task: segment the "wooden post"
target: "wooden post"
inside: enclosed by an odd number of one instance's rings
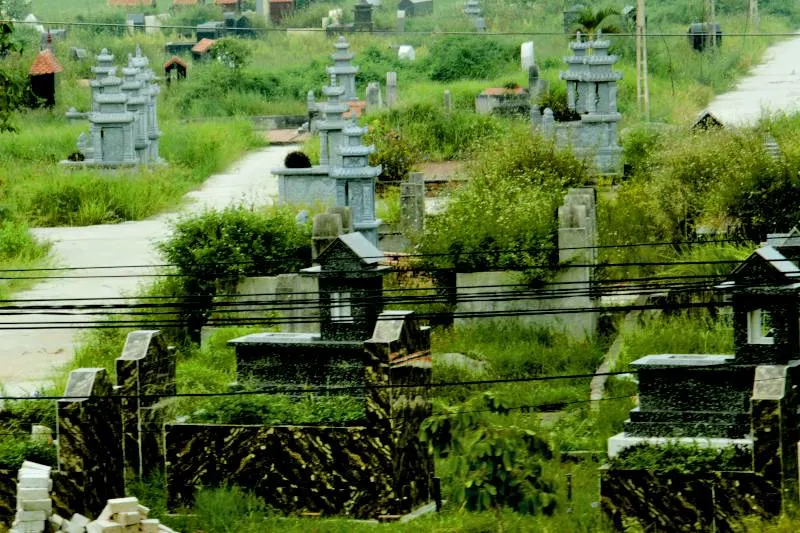
[[[758,7],[758,0],[749,0],[749,19],[751,31],[753,33],[758,33],[760,30],[760,23]]]

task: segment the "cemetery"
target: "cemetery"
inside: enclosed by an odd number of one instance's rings
[[[0,401],[0,531],[399,531],[793,530],[799,493],[795,396],[797,236],[798,114],[789,111],[743,127],[717,111],[715,95],[731,90],[755,65],[792,55],[766,52],[800,25],[800,12],[763,3],[757,18],[736,8],[648,5],[649,108],[642,107],[633,9],[540,0],[525,8],[476,0],[310,2],[91,2],[38,0],[26,7],[0,0],[15,20],[0,37],[0,68],[26,97],[0,111],[2,216],[0,224],[0,291],[19,326],[0,327],[10,340],[34,320],[30,343],[52,335],[52,317],[98,313],[75,340],[67,366],[44,362],[38,398]],[[39,287],[68,286],[71,277],[97,276],[96,287],[116,287],[115,275],[90,272],[118,249],[139,247],[138,234],[147,235],[146,273],[124,273],[139,284],[94,303],[92,281],[60,300]],[[63,254],[92,229],[120,228],[103,255],[87,253],[79,266]],[[22,367],[42,356],[0,354],[0,366]],[[279,130],[302,136],[303,144],[267,145]]]

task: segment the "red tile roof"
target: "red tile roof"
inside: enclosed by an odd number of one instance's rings
[[[517,87],[515,88],[489,88],[485,89],[482,93],[483,95],[492,96],[515,95],[523,94],[526,90],[522,87]]]
[[[195,53],[205,53],[215,44],[215,40],[206,38],[203,38],[197,43],[192,47],[191,51]]]
[[[366,102],[362,100],[356,101],[348,101],[349,110],[342,115],[345,119],[361,117],[365,110],[366,106]]]
[[[113,7],[129,7],[148,6],[152,5],[152,0],[108,0],[108,6]]]
[[[172,4],[173,6],[178,5],[198,5],[198,0],[172,0]]]
[[[54,74],[62,71],[63,69],[51,50],[45,49],[38,53],[30,69],[29,74],[33,76],[41,75]]]
[[[215,0],[215,4],[218,5],[236,5],[238,2],[238,0]]]
[[[172,56],[171,58],[164,63],[163,68],[165,69],[174,64],[180,65],[181,67],[186,68],[187,68],[187,64],[180,57],[176,56]]]

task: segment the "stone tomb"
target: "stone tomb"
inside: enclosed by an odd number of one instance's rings
[[[795,393],[800,380],[800,264],[800,248],[793,233],[772,238],[773,245],[761,247],[733,271],[719,289],[730,295],[733,311],[734,355],[650,355],[633,362],[639,376],[639,406],[632,411],[623,432],[608,440],[609,457],[613,457],[626,448],[638,444],[658,446],[672,441],[719,448],[736,447],[746,458],[728,472],[705,471],[694,474],[665,474],[640,470],[607,469],[603,474],[601,493],[602,506],[619,525],[627,518],[637,518],[644,526],[679,531],[700,529],[726,531],[739,527],[743,513],[774,517],[785,505],[798,503],[798,455],[800,397]]]
[[[304,206],[316,205],[346,207],[351,209],[354,230],[361,232],[373,245],[377,247],[380,220],[376,219],[375,198],[375,182],[382,169],[378,166],[369,166],[368,158],[375,150],[374,146],[365,146],[362,141],[368,129],[358,127],[354,120],[343,118],[350,108],[348,101],[348,87],[352,88],[354,94],[355,74],[359,69],[348,64],[353,55],[346,52],[349,46],[342,37],[336,44],[336,52],[333,57],[338,62],[326,71],[330,76],[330,84],[322,89],[328,101],[318,104],[309,96],[310,104],[318,115],[314,122],[319,133],[320,147],[320,165],[303,168],[280,168],[271,170],[278,178],[279,202]],[[387,87],[387,101],[390,95],[391,88]]]
[[[546,110],[541,120],[543,133],[554,137],[559,145],[571,145],[577,156],[592,162],[597,172],[601,174],[619,175],[622,170],[622,149],[618,144],[617,125],[622,116],[617,110],[617,82],[622,78],[622,74],[612,69],[619,57],[607,54],[611,43],[598,35],[596,40],[584,42],[580,33],[570,45],[573,55],[565,58],[569,70],[560,74],[561,79],[567,82],[568,109],[580,116],[579,120],[555,123],[552,119],[552,111]],[[538,123],[538,117],[532,121]]]
[[[382,277],[387,269],[378,263],[383,254],[358,232],[340,236],[317,257],[317,266],[305,269],[302,273],[319,278],[320,334],[264,333],[250,335],[230,341],[236,350],[238,382],[255,387],[356,386],[364,404],[364,420],[354,424],[262,426],[176,423],[166,425],[166,477],[169,508],[191,504],[196,487],[235,484],[264,498],[270,506],[288,513],[309,512],[365,518],[401,514],[428,502],[434,462],[418,436],[421,422],[432,413],[426,387],[431,377],[430,340],[428,328],[419,326],[412,311],[382,311]],[[403,385],[403,389],[377,388],[373,385]]]
[[[82,115],[71,108],[67,115],[72,121],[84,115],[90,122],[90,134],[81,133],[76,146],[81,157],[76,160],[62,161],[63,165],[113,167],[158,164],[162,163],[159,154],[159,140],[161,133],[158,127],[156,105],[159,88],[154,82],[155,76],[149,66],[149,61],[142,53],[141,48],[137,47],[135,55],[129,55],[127,66],[118,71],[114,64],[114,57],[104,48],[97,57],[97,66],[91,68],[96,78],[89,83],[92,89],[92,107],[89,113]]]

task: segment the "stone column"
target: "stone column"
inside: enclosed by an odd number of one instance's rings
[[[109,498],[123,497],[125,492],[120,409],[119,400],[112,395],[112,384],[104,368],[82,368],[70,372],[64,396],[57,404],[58,460],[59,470],[54,480],[56,507],[59,512],[70,516],[74,513],[96,515],[101,512]]]
[[[342,222],[340,214],[326,214],[315,215],[312,225],[312,259],[316,259],[338,236],[342,234]]]
[[[450,91],[445,89],[444,94],[443,102],[444,104],[444,109],[445,113],[450,113],[452,110],[452,96]]]
[[[381,94],[379,82],[369,82],[366,92],[366,113],[372,113],[381,108],[382,107]]]
[[[401,33],[405,31],[405,26],[406,14],[404,10],[398,10],[396,17],[396,31]]]
[[[116,361],[117,386],[115,391],[121,397],[121,408],[124,456],[126,466],[132,469],[140,477],[159,469],[163,464],[163,447],[161,428],[167,418],[165,412],[174,402],[174,398],[163,397],[176,394],[175,368],[176,364],[175,354],[166,347],[159,331],[141,331],[129,332],[122,354]]]
[[[421,232],[424,226],[424,202],[425,192],[424,175],[421,173],[411,173],[407,181],[401,182],[401,230],[405,233],[417,233]]]
[[[387,107],[391,108],[395,106],[397,101],[397,76],[396,72],[387,72],[386,77],[386,101]]]

